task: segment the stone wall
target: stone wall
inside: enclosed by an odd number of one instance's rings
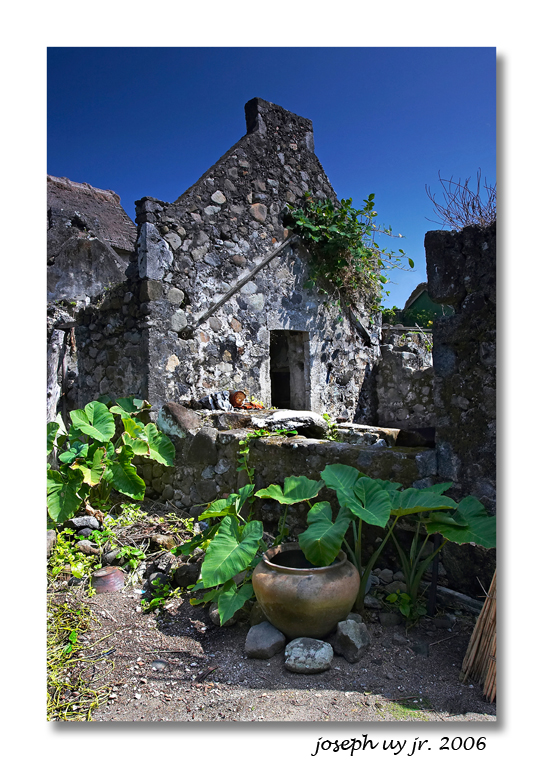
[[[471,226],[459,232],[436,231],[427,233],[425,240],[429,294],[434,301],[453,305],[456,313],[451,317],[435,319],[434,327],[434,363],[435,385],[436,440],[439,477],[454,482],[454,490],[460,495],[474,494],[491,511],[495,511],[496,499],[496,232],[494,224],[486,228]]]
[[[409,429],[434,427],[432,347],[432,332],[417,332],[401,327],[383,328],[383,343],[380,348],[381,354],[377,369],[377,423],[381,426]]]

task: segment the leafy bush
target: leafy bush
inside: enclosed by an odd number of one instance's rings
[[[287,205],[289,213],[285,216],[285,224],[301,237],[312,258],[310,266],[310,278],[305,287],[313,287],[318,281],[320,292],[328,292],[325,286],[330,285],[350,302],[362,293],[371,301],[372,309],[378,310],[383,287],[389,280],[381,270],[401,267],[406,258],[403,250],[399,249],[400,257],[378,246],[375,238],[379,233],[393,236],[390,228],[381,229],[374,223],[377,213],[374,209],[374,195],[370,194],[364,202],[364,209],[358,210],[352,207],[352,199],[342,199],[337,205],[329,199],[314,199],[310,193],[305,193],[306,201],[304,207],[296,208],[292,205]],[[408,258],[409,267],[413,268],[414,262]]]
[[[100,508],[108,505],[112,489],[134,500],[144,499],[145,484],[132,462],[135,455],[140,456],[172,467],[175,454],[174,443],[151,422],[145,424],[141,417],[151,408],[148,402],[132,398],[121,398],[111,408],[99,401],[91,401],[85,408],[71,411],[70,416],[71,425],[68,431],[59,421],[50,422],[47,426],[47,450],[48,456],[56,448],[59,468],[54,470],[48,463],[47,476],[47,505],[49,517],[56,524],[63,523],[87,505]]]

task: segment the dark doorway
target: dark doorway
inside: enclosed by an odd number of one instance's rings
[[[308,355],[309,334],[301,331],[273,330],[270,333],[270,361],[271,401],[272,407],[297,410],[307,410],[309,406]]]

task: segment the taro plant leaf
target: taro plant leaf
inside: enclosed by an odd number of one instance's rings
[[[355,484],[361,475],[361,473],[353,467],[341,464],[328,465],[320,474],[323,480],[328,488],[348,494],[350,494]]]
[[[435,521],[434,516],[430,515],[434,520],[426,524],[427,533],[441,533],[444,538],[458,544],[474,543],[488,549],[496,548],[496,518],[488,514],[485,508],[479,500],[472,496],[467,496],[459,503],[454,516],[454,525],[445,521]],[[468,526],[458,527],[459,522],[466,522]]]
[[[60,427],[59,423],[54,421],[47,424],[47,454],[51,453],[53,449],[56,435]]]
[[[85,406],[84,410],[79,409],[70,412],[70,417],[74,428],[100,442],[107,442],[115,435],[115,421],[113,416],[105,405],[96,401],[93,401]]]
[[[80,472],[71,472],[65,476],[58,471],[48,470],[47,475],[47,505],[49,516],[58,524],[62,523],[71,518],[80,506],[82,501],[78,494],[79,489],[81,488],[82,478]]]
[[[340,505],[349,509],[353,515],[370,524],[384,528],[390,516],[391,508],[389,494],[380,488],[370,477],[360,477],[348,492],[340,488],[336,492]]]
[[[212,601],[216,601],[222,590],[222,586],[220,588],[207,591],[200,597],[194,597],[189,600],[190,604],[193,605],[205,604]],[[191,590],[189,587],[189,591],[200,591],[203,585],[200,581],[196,583]]]
[[[390,499],[392,510],[392,515],[397,516],[401,516],[429,512],[433,510],[455,509],[457,506],[457,502],[438,493],[432,493],[431,490],[423,490],[410,488],[404,491],[393,491],[389,492]]]
[[[188,541],[171,549],[172,554],[177,555],[191,555],[196,548],[204,547],[208,541],[214,537],[219,528],[220,524],[218,523],[197,534]]]
[[[58,461],[64,464],[71,464],[77,459],[82,458],[86,458],[89,450],[89,445],[76,440],[70,445],[69,449],[58,455]]]
[[[307,517],[308,527],[298,538],[299,544],[306,558],[316,566],[326,566],[331,564],[337,556],[343,542],[344,536],[352,519],[348,510],[342,507],[339,511],[335,523],[332,519],[332,509],[329,502],[323,501],[315,504],[308,513]]]
[[[109,409],[113,413],[118,414],[124,417],[139,413],[144,410],[149,410],[151,406],[148,401],[130,397],[128,398],[120,398],[116,400],[116,404]]]
[[[205,587],[211,587],[224,583],[248,567],[256,553],[263,535],[263,527],[261,521],[252,521],[240,528],[234,516],[227,516],[222,520],[218,532],[209,546],[201,570],[201,578]]]
[[[419,489],[423,491],[439,494],[443,493],[450,488],[454,484],[451,482],[446,482],[444,483],[436,484],[428,487]]]
[[[242,508],[245,503],[251,496],[255,488],[254,484],[244,485],[240,490],[239,493],[234,495],[237,497],[234,501],[236,510],[239,515]]]
[[[324,481],[315,481],[303,476],[291,476],[284,479],[284,491],[277,485],[271,485],[267,488],[256,492],[255,496],[262,498],[270,498],[275,500],[284,505],[290,505],[305,501],[317,496],[319,492],[324,485]]]
[[[247,582],[238,588],[235,582],[232,579],[225,583],[218,597],[217,603],[221,627],[227,621],[249,600],[254,596],[254,591],[251,582]]]
[[[107,470],[104,476],[104,480],[109,483],[118,491],[136,500],[140,500],[144,498],[145,492],[145,483],[143,479],[139,477],[134,466],[130,463],[134,454],[128,446],[123,445],[117,454],[116,459]]]
[[[173,466],[175,455],[175,448],[169,437],[163,433],[161,433],[153,423],[149,423],[145,427],[144,431],[149,445],[149,452],[150,458],[166,466]]]
[[[219,499],[209,504],[205,511],[198,517],[199,521],[205,520],[211,518],[223,517],[230,514],[231,515],[236,513],[234,502],[234,498],[235,494],[231,494],[227,499]]]
[[[100,447],[93,453],[92,462],[87,464],[76,461],[73,467],[79,469],[83,475],[83,482],[92,487],[100,483],[107,467],[104,462],[106,451],[105,447]]]

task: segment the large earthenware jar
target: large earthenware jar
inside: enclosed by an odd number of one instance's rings
[[[254,571],[252,579],[255,595],[267,619],[289,639],[300,637],[322,638],[333,630],[338,622],[344,620],[350,611],[357,597],[360,581],[358,572],[342,550],[332,565],[317,568],[307,560],[296,543],[286,543],[268,550]]]

